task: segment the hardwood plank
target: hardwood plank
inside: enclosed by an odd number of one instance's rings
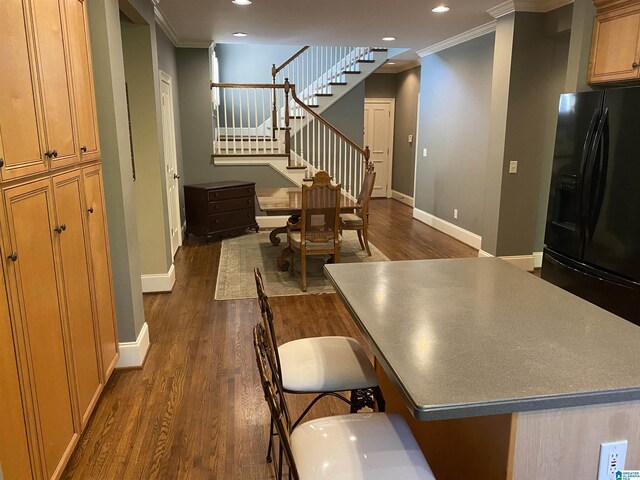
[[[176,283],[172,294],[145,294],[144,303],[152,344],[144,369],[114,372],[63,476],[67,479],[169,478],[174,479],[274,479],[272,468],[265,460],[268,425],[268,411],[260,389],[252,345],[252,326],[260,319],[255,299],[213,301],[221,244],[186,242],[176,255]],[[413,219],[411,208],[395,200],[377,199],[371,202],[370,240],[392,260],[477,256],[477,251]],[[273,297],[272,302],[280,342],[308,336],[335,335],[353,336],[369,349],[336,294]],[[326,399],[318,404],[308,419],[349,412],[347,406],[334,399]],[[289,396],[293,415],[301,412],[313,396]]]

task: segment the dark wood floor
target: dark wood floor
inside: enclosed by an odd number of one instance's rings
[[[144,297],[146,320],[149,326],[152,344],[144,369],[115,372],[108,384],[84,434],[63,476],[68,479],[273,479],[271,470],[264,460],[268,423],[268,412],[261,394],[252,347],[251,329],[258,320],[257,302],[250,299],[223,301],[213,301],[221,243],[202,244],[192,243],[182,247],[176,257],[176,283],[172,294],[151,294]],[[477,256],[477,251],[413,219],[410,208],[394,200],[373,200],[371,210],[370,241],[392,260],[468,257]],[[336,294],[273,297],[272,303],[281,342],[305,336],[347,335],[356,337],[366,345]],[[329,400],[315,408],[312,417],[346,412],[345,405]],[[310,399],[297,396],[290,401],[293,411],[299,413]]]

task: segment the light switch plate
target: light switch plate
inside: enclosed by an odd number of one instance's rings
[[[408,143],[413,143],[413,135],[408,135]]]
[[[509,166],[509,173],[512,174],[516,174],[517,172],[518,166],[518,162],[516,161],[510,161]]]
[[[424,148],[423,151],[423,157],[427,157],[427,148]]]

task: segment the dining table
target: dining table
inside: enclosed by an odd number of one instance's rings
[[[302,187],[285,187],[283,188],[256,188],[255,192],[259,210],[268,216],[289,216],[289,221],[295,223],[301,215],[302,203]],[[341,191],[340,204],[340,213],[353,213],[357,207],[357,200]],[[286,220],[283,220],[283,226],[272,229],[269,236],[271,243],[275,246],[279,245],[281,241],[278,236],[287,233]],[[286,246],[277,258],[278,267],[284,271],[288,269],[288,262],[289,250]]]
[[[325,273],[375,355],[375,365],[386,402],[386,411],[404,415],[438,479],[471,478],[475,480],[595,478],[601,443],[628,439],[627,469],[640,470],[640,328],[499,258],[425,260],[324,265]]]

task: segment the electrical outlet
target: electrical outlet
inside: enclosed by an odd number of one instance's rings
[[[413,143],[413,135],[409,134],[411,135],[408,135],[408,143],[411,143],[409,144]]]
[[[600,447],[600,456],[597,480],[616,480],[616,472],[624,470],[628,443],[627,439],[622,441],[602,443]]]
[[[516,174],[517,172],[518,166],[518,162],[516,161],[510,161],[509,166],[509,173],[512,174]]]
[[[423,151],[423,157],[427,157],[427,148],[424,148]]]
[[[454,209],[454,214],[453,212],[454,219],[457,219],[458,217],[458,210],[456,209]]]

